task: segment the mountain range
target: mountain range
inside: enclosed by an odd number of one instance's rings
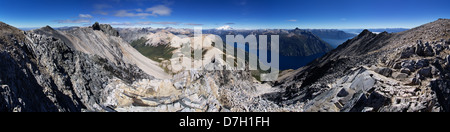
[[[181,34],[191,37],[192,31],[172,28],[158,29],[114,29],[110,25],[97,23],[89,27],[73,27],[56,30],[49,26],[25,32],[0,21],[0,111],[121,111],[159,111],[180,112],[217,111],[221,112],[238,111],[303,111],[319,112],[427,112],[450,111],[449,91],[450,85],[450,19],[440,19],[403,32],[390,33],[386,32],[376,33],[366,30],[333,49],[329,44],[320,38],[318,34],[324,31],[309,31],[300,29],[286,30],[205,30],[203,34],[216,34],[220,36],[238,34],[247,35],[251,34],[264,35],[279,34],[281,51],[282,56],[307,56],[323,53],[323,56],[296,70],[284,70],[276,81],[262,82],[254,77],[249,69],[237,71],[231,70],[203,70],[213,67],[220,67],[230,69],[228,64],[223,62],[223,57],[216,58],[213,54],[229,55],[210,46],[204,52],[203,57],[210,61],[201,67],[191,70],[174,71],[166,68],[171,64],[166,60],[157,61],[135,47],[140,46],[155,47],[165,45],[162,49],[171,48],[178,50],[176,46],[169,47],[166,39]],[[347,34],[337,31],[326,31],[339,33],[327,37],[334,38],[345,38]],[[142,38],[140,43],[135,42]]]

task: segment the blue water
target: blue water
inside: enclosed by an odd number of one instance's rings
[[[324,53],[319,53],[321,54],[317,54],[309,56],[282,56],[281,53],[279,57],[280,63],[279,67],[277,66],[272,66],[281,70],[293,69],[297,69],[307,65],[309,63],[313,61],[318,58],[319,58],[326,54]],[[256,49],[251,49],[251,51],[247,45],[234,45],[234,47],[242,50],[243,49],[251,54],[256,55],[258,50]],[[269,50],[268,52],[268,58],[270,59],[266,59],[270,62],[271,60],[271,55],[270,57],[271,52]],[[265,59],[267,58],[259,58],[261,59]],[[268,65],[270,64],[265,64]]]
[[[336,48],[340,45],[348,40],[354,38],[352,37],[348,37],[350,38],[342,39],[331,39],[323,38],[321,39],[328,43],[334,48]]]

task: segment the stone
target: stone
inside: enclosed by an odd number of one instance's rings
[[[413,85],[420,85],[420,79],[416,77],[414,79],[413,77],[410,81],[410,84]]]
[[[425,44],[424,52],[423,50],[424,56],[434,56],[435,54],[433,49],[428,42]]]
[[[404,49],[401,54],[401,59],[408,58],[409,58],[413,55],[415,54],[415,48],[413,47],[408,47]]]
[[[450,67],[450,55],[447,55],[445,60],[446,62],[445,63],[447,67]]]
[[[401,63],[399,62],[400,63],[395,63],[393,67],[393,69],[401,69],[402,67]]]
[[[424,67],[428,67],[429,65],[429,64],[428,60],[422,59],[420,61],[419,59],[415,65],[415,69],[419,69]]]
[[[422,69],[418,71],[418,74],[424,77],[432,77],[432,68],[430,67],[425,67],[427,68],[422,68]]]
[[[403,68],[399,71],[402,73],[404,73],[410,75],[411,73],[411,71],[407,68]]]
[[[437,67],[431,66],[431,69],[432,75],[440,75],[440,73],[439,69],[435,68]]]
[[[434,48],[434,50],[437,56],[438,54],[439,56],[440,52],[442,52],[444,49],[444,47],[440,44],[436,44]]]
[[[375,71],[376,72],[384,76],[389,77],[392,75],[392,70],[389,68],[376,68]]]
[[[364,107],[364,109],[360,112],[373,112],[374,108],[372,107]]]
[[[410,70],[411,72],[415,71],[415,64],[416,62],[412,60],[407,60],[403,61],[401,65],[402,65],[402,68],[406,68]]]
[[[343,88],[337,95],[337,97],[345,97],[349,95],[349,94],[346,89]]]
[[[185,84],[185,82],[183,81],[179,81],[174,83],[174,87],[179,90],[183,89]]]
[[[97,21],[96,23],[92,25],[92,29],[95,30],[100,30],[106,34],[109,35],[117,37],[119,36],[119,32],[113,28],[112,27],[111,25],[105,24],[99,24]]]
[[[397,73],[393,73],[393,78],[398,79],[403,79],[408,77],[408,74],[404,73],[399,73],[395,72]]]
[[[355,80],[354,80],[350,86],[350,88],[356,91],[362,90],[363,91],[367,91],[372,88],[375,84],[376,80],[369,75],[363,74],[361,74],[357,76]]]
[[[420,56],[424,56],[424,44],[423,46],[422,41],[418,41],[417,45],[416,43],[416,47],[415,51],[416,49],[415,53]]]

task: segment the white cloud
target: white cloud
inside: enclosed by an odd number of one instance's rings
[[[166,25],[177,25],[181,23],[177,22],[158,22],[146,21],[144,22],[138,22],[135,24],[142,25],[149,25],[153,24]]]
[[[56,20],[56,22],[61,23],[89,23],[92,21],[85,19],[78,19],[72,20],[68,19],[66,20]]]
[[[89,14],[79,14],[79,17],[82,18],[91,18],[93,17]]]
[[[293,19],[287,21],[293,22],[297,22],[297,20]]]
[[[170,16],[172,12],[172,9],[164,5],[159,5],[155,6],[148,8],[144,10],[139,8],[140,9],[124,10],[118,10],[114,15],[114,16],[121,17],[140,17],[144,18],[150,16]],[[105,14],[107,13],[102,13]]]
[[[133,23],[127,22],[113,22],[109,23],[106,23],[110,25],[122,26],[126,26],[135,25]]]
[[[140,13],[130,12],[126,10],[120,10],[116,12],[115,16],[120,17],[143,17],[152,16],[156,16],[150,13]]]
[[[171,14],[172,10],[169,8],[163,5],[159,5],[157,6],[156,6],[149,8],[146,9],[146,12],[150,12],[155,15],[166,16],[172,15]]]

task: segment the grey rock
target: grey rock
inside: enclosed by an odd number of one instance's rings
[[[432,90],[436,91],[436,95],[439,99],[439,102],[442,107],[444,111],[449,111],[450,109],[450,98],[448,98],[450,95],[450,81],[446,80],[435,80],[431,81],[429,86],[430,86]]]
[[[429,65],[429,64],[428,60],[425,59],[421,59],[420,61],[419,59],[415,65],[415,69],[419,69],[424,67],[428,67]]]
[[[408,47],[406,48],[402,51],[401,56],[402,59],[406,58],[410,58],[411,56],[415,54],[415,48],[413,47]]]
[[[363,91],[367,91],[372,88],[373,88],[374,84],[375,84],[376,80],[369,75],[362,74],[358,76],[352,83],[350,87],[350,88],[355,90],[357,91],[361,90]]]
[[[428,42],[425,44],[424,52],[423,50],[424,56],[434,56],[435,54],[433,49]]]
[[[392,75],[392,70],[390,68],[386,68],[385,67],[381,68],[376,68],[375,71],[376,72],[384,76],[389,77]]]
[[[424,56],[424,47],[425,49],[424,45],[423,45],[421,40],[420,39],[416,45],[416,49],[415,53],[420,56]]]
[[[393,78],[398,79],[403,79],[408,77],[408,74],[404,73],[394,73],[393,76]]]
[[[104,32],[104,33],[109,35],[118,37],[119,36],[119,32],[113,28],[112,27],[111,25],[105,24],[99,24],[97,21],[96,23],[92,25],[92,28],[95,30],[100,30]]]
[[[428,77],[428,78],[432,77],[433,73],[432,75],[432,68],[430,67],[424,67],[426,68],[422,68],[422,69],[418,71],[418,74],[424,77]]]
[[[393,69],[401,69],[402,67],[402,63],[398,62],[400,63],[396,63],[393,65]]]
[[[415,77],[416,78],[412,78],[410,81],[410,84],[413,85],[420,85],[421,80],[419,78]]]
[[[403,61],[401,65],[402,65],[402,68],[406,68],[410,70],[411,72],[415,71],[415,64],[416,62],[412,60],[407,60]]]
[[[447,67],[450,67],[450,55],[447,55],[445,60],[446,62],[445,63]]]
[[[338,92],[337,97],[345,97],[349,95],[349,94],[345,89],[341,89],[343,90],[339,91],[339,94]]]
[[[444,49],[444,47],[440,44],[436,44],[434,48],[434,50],[437,56],[438,54],[439,56],[440,52],[442,52]]]
[[[403,68],[399,71],[402,73],[404,73],[410,75],[411,73],[410,69],[406,68]]]

